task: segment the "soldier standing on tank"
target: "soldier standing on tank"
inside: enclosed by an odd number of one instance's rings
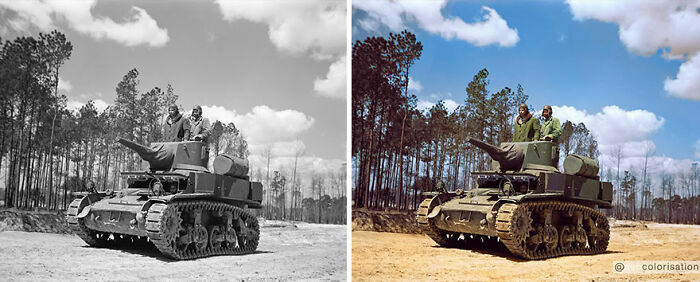
[[[550,141],[554,143],[554,147],[555,149],[553,158],[558,166],[559,156],[559,152],[558,139],[562,133],[560,120],[552,116],[553,114],[552,107],[549,105],[544,105],[542,112],[542,124],[540,132],[540,140],[545,141]]]
[[[539,140],[540,132],[540,126],[539,122],[535,117],[534,119],[531,113],[530,113],[527,105],[523,103],[519,107],[519,114],[516,119],[514,126],[513,135],[513,142],[528,142],[535,141]]]
[[[179,142],[185,140],[189,140],[190,136],[190,127],[188,119],[184,118],[178,109],[177,105],[170,105],[168,111],[169,115],[163,129],[163,137],[165,142]]]
[[[202,107],[196,104],[193,108],[192,113],[189,120],[191,128],[191,140],[198,141],[207,142],[209,136],[209,132],[210,124],[208,119],[202,117]]]

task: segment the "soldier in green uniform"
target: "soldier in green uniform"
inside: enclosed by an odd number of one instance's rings
[[[527,105],[523,103],[519,107],[519,114],[515,121],[513,135],[513,142],[525,142],[536,141],[540,139],[540,125],[539,121],[535,118],[534,119],[531,113],[530,113]]]
[[[552,116],[553,112],[550,105],[544,105],[542,112],[542,124],[540,134],[540,140],[545,141],[550,141],[554,143],[554,152],[553,152],[555,161],[558,165],[559,156],[559,152],[558,139],[562,133],[560,120]]]

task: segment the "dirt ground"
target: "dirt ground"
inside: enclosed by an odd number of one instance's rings
[[[361,231],[352,231],[352,281],[423,280],[449,281],[456,280],[601,280],[687,280],[696,281],[700,280],[700,274],[616,274],[613,270],[613,261],[651,260],[700,261],[700,226],[649,223],[643,224],[639,223],[621,224],[612,224],[610,244],[606,253],[597,255],[560,257],[537,261],[525,261],[514,258],[500,243],[490,247],[478,246],[459,248],[442,248],[425,235]]]
[[[233,256],[218,256],[186,261],[172,261],[164,258],[155,248],[118,250],[88,247],[81,239],[74,235],[12,231],[0,232],[0,280],[7,281],[73,281],[78,280],[101,281],[106,280],[133,281],[138,280],[153,281],[176,280],[199,281],[286,280],[329,280],[340,281],[346,279],[346,226],[297,223],[295,228],[292,224],[268,224],[262,224],[260,242],[257,252],[249,255]]]

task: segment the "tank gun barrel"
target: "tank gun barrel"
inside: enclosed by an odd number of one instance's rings
[[[488,143],[472,138],[467,138],[467,141],[477,147],[483,150],[489,154],[489,156],[495,160],[500,162],[505,156],[508,152]]]
[[[122,138],[118,138],[117,142],[133,150],[144,160],[148,162],[152,170],[167,170],[171,168],[176,148],[176,146],[165,146],[164,143],[153,143],[150,148],[142,145]]]
[[[158,152],[147,147],[137,143],[121,138],[117,138],[117,142],[134,151],[143,159],[150,162],[154,160],[154,157],[157,153]]]
[[[497,161],[500,165],[500,170],[518,170],[521,168],[524,158],[524,154],[523,150],[519,147],[511,143],[505,143],[498,147],[488,143],[472,138],[467,138],[467,142],[468,142],[481,149],[485,151],[493,160]]]

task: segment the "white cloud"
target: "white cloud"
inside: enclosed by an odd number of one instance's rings
[[[19,31],[26,31],[31,26],[36,27],[42,31],[47,32],[56,28],[56,22],[65,21],[69,27],[80,33],[88,35],[97,40],[107,39],[115,41],[126,46],[135,46],[145,44],[154,47],[163,47],[169,39],[167,30],[159,27],[156,21],[143,9],[135,6],[131,7],[130,15],[122,22],[118,23],[107,17],[94,16],[92,12],[97,0],[72,1],[50,0],[30,0],[22,1],[0,0],[0,9],[8,9],[16,12],[16,17],[9,20],[11,27]]]
[[[332,98],[346,99],[347,67],[347,57],[342,55],[339,60],[330,65],[329,70],[324,79],[318,78],[318,76],[314,82],[314,89],[319,95]]]
[[[553,106],[553,110],[554,116],[559,118],[562,123],[566,120],[576,123],[583,122],[591,131],[598,141],[601,147],[618,145],[633,141],[641,141],[646,140],[662,126],[665,121],[663,117],[657,117],[654,113],[644,110],[639,109],[630,111],[622,109],[614,105],[604,107],[601,112],[590,114],[583,110],[578,110],[572,106]]]
[[[620,170],[632,170],[641,177],[645,156],[648,155],[647,164],[648,173],[652,175],[653,181],[657,181],[660,174],[672,174],[688,172],[692,163],[691,159],[676,159],[665,156],[655,156],[656,146],[651,137],[664,125],[664,118],[645,110],[626,110],[613,105],[604,107],[600,112],[592,113],[569,106],[552,106],[554,116],[560,119],[562,123],[568,120],[574,123],[583,122],[595,137],[598,142],[600,154],[599,160],[604,170],[611,169],[616,173],[617,166],[616,149],[621,149]]]
[[[66,92],[70,92],[72,89],[72,83],[71,85],[70,81],[66,80],[61,77],[59,77],[58,88],[58,90],[61,90]]]
[[[700,12],[700,1],[696,0],[688,1],[664,1],[648,0],[626,1],[597,1],[567,0],[575,19],[580,20],[590,19],[618,24],[619,28],[619,37],[628,50],[639,55],[648,56],[655,54],[657,50],[662,49],[664,58],[685,60],[679,69],[675,79],[667,78],[664,82],[664,88],[670,95],[685,99],[700,100],[700,35]]]
[[[346,69],[347,65],[346,52],[346,6],[345,1],[310,0],[302,1],[240,1],[218,0],[216,1],[225,20],[231,21],[242,20],[263,23],[268,26],[268,35],[271,41],[279,50],[294,55],[308,55],[318,61],[332,61],[325,78],[316,78],[314,82],[314,89],[319,95],[333,98],[346,99],[345,87],[347,78]]]
[[[454,112],[455,110],[459,105],[458,103],[453,100],[449,99],[447,99],[443,101],[443,102],[448,112]]]
[[[425,112],[429,112],[430,108],[431,108],[437,104],[435,103],[424,100],[419,100],[416,107],[421,111]],[[449,99],[445,99],[444,101],[443,99],[443,104],[445,107],[448,113],[454,112],[457,107],[459,106],[459,103],[458,103],[453,100]]]
[[[254,107],[251,112],[240,114],[220,106],[202,106],[204,116],[208,118],[211,122],[218,120],[224,123],[233,122],[242,132],[246,137],[250,145],[262,147],[274,144],[275,142],[290,141],[296,140],[302,133],[311,128],[315,121],[313,118],[299,111],[289,109],[280,111],[269,108],[268,106],[263,105]]]
[[[698,139],[694,145],[694,156],[696,159],[700,159],[700,139]]]
[[[664,90],[673,95],[681,98],[700,101],[700,52],[698,52],[689,59],[681,64],[676,78],[672,79],[667,77],[664,82]]]
[[[420,81],[414,79],[410,77],[409,78],[408,89],[411,90],[413,90],[417,92],[420,92],[423,88],[422,83],[421,85]]]
[[[423,100],[419,100],[417,103],[417,109],[424,112],[427,112],[436,104],[431,102]]]
[[[80,110],[79,109],[83,107],[86,103],[78,101],[72,100],[67,102],[67,108],[72,111],[76,113]],[[100,99],[96,99],[92,101],[95,107],[98,112],[99,113],[103,112],[110,104]]]
[[[458,17],[445,17],[442,13],[442,9],[447,5],[447,0],[435,1],[418,1],[364,0],[356,0],[352,2],[353,7],[367,12],[368,17],[359,21],[359,26],[368,31],[376,32],[378,28],[383,25],[395,32],[405,29],[406,21],[415,21],[419,27],[432,34],[438,34],[448,40],[456,38],[478,46],[483,46],[494,44],[504,47],[513,47],[519,40],[517,29],[510,28],[505,20],[493,9],[482,5],[483,18],[473,23],[466,23]]]
[[[244,20],[268,24],[268,35],[275,46],[281,50],[294,54],[310,53],[313,57],[329,59],[340,54],[344,54],[346,49],[346,6],[344,1],[309,0],[305,1],[241,1],[220,0],[216,1],[226,21]]]

